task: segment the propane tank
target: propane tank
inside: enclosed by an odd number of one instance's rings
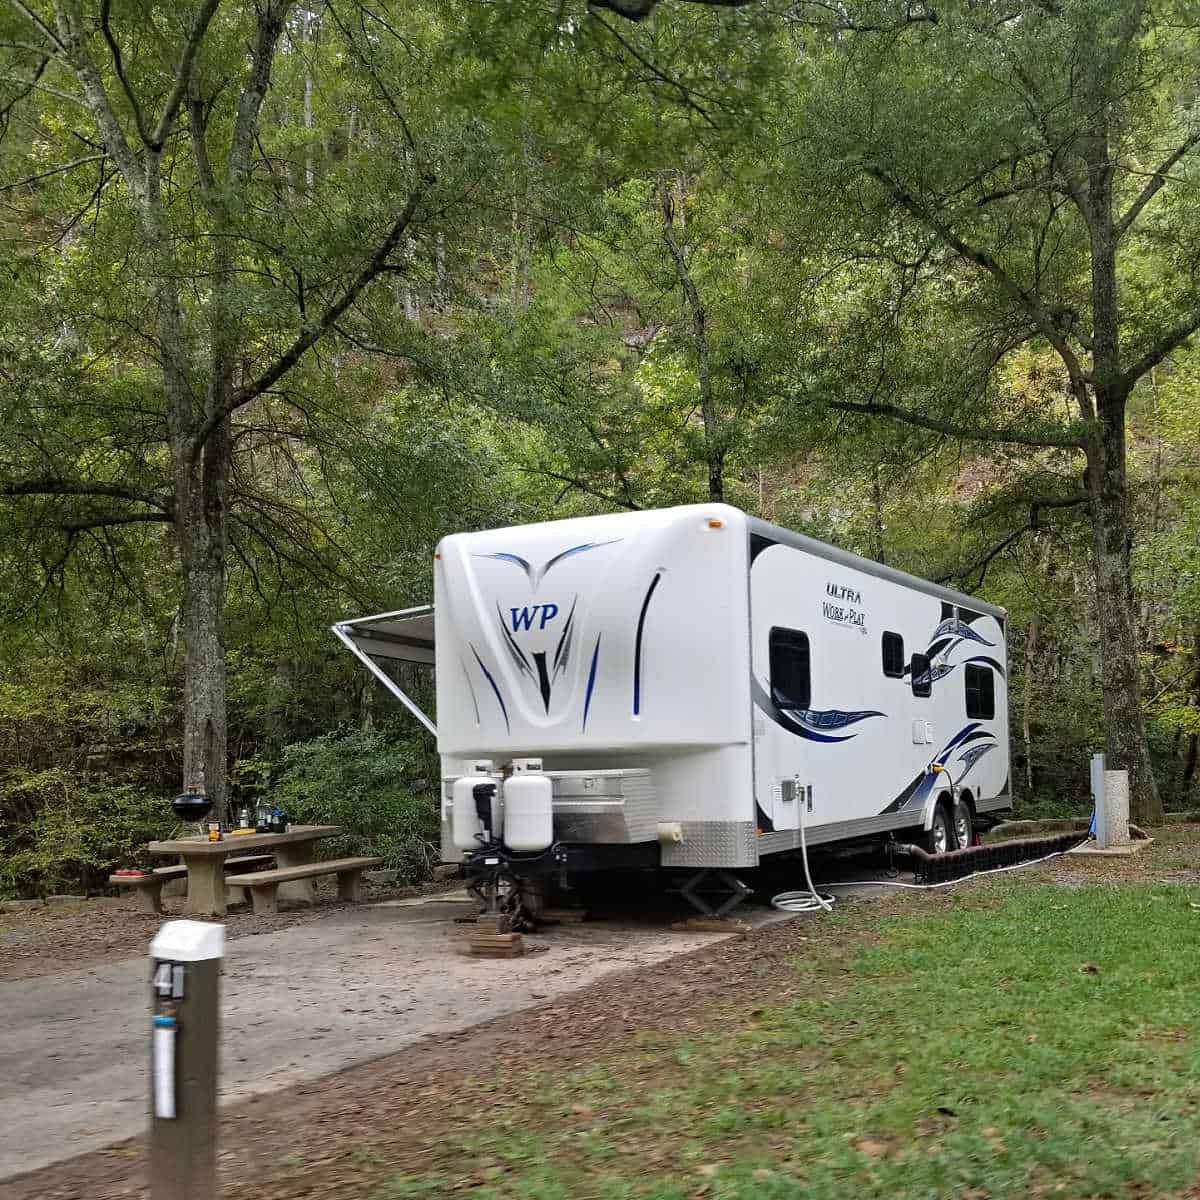
[[[542,773],[542,761],[538,759],[519,759],[512,762],[513,773],[504,783],[505,828],[504,843],[514,851],[529,852],[545,850],[553,843],[552,781]]]
[[[474,795],[475,786],[481,784],[496,784],[492,761],[482,760],[473,764],[471,771],[454,781],[452,788],[452,832],[454,844],[459,850],[472,851],[480,848],[484,827],[479,818]],[[498,838],[502,831],[502,814],[499,789],[498,785],[492,801],[492,835]]]

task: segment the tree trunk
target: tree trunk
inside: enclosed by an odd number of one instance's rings
[[[1022,734],[1025,757],[1026,800],[1032,799],[1034,784],[1033,756],[1031,727],[1032,699],[1034,692],[1034,676],[1039,634],[1039,618],[1036,611],[1030,620],[1026,636],[1023,661],[1023,676]]]
[[[880,476],[880,467],[877,462],[872,468],[871,493],[871,558],[882,564],[887,564],[884,531],[883,506],[884,506],[883,493]]]
[[[228,442],[228,432],[214,434],[198,463],[192,464],[188,451],[176,458],[176,527],[182,571],[181,627],[185,648],[183,721],[183,769],[185,789],[205,790],[212,800],[214,815],[227,818],[227,764],[226,665],[222,630],[226,577],[227,508],[223,444]]]
[[[1182,768],[1180,792],[1185,796],[1193,783],[1196,771],[1199,738],[1196,733],[1192,733],[1189,738]],[[1193,641],[1193,652],[1195,664],[1192,682],[1192,705],[1200,710],[1200,629],[1196,630]]]
[[[708,473],[708,500],[715,502],[724,502],[724,486],[723,471],[725,452],[721,444],[720,418],[711,378],[707,329],[707,313],[689,269],[683,247],[675,234],[676,193],[664,182],[659,192],[664,222],[663,229],[664,240],[671,254],[676,273],[691,318],[696,360],[705,451]],[[680,216],[680,229],[684,225]]]
[[[1131,535],[1127,507],[1125,459],[1125,395],[1099,393],[1096,398],[1100,429],[1087,447],[1087,483],[1093,540],[1093,558],[1097,603],[1108,768],[1126,770],[1130,773],[1131,817],[1141,824],[1160,823],[1163,811],[1152,768],[1141,701],[1140,672],[1130,572]]]
[[[312,133],[314,126],[313,97],[315,83],[313,71],[313,61],[315,57],[320,22],[320,18],[314,13],[310,13],[304,20],[304,34],[308,49],[306,55],[303,94],[303,119],[306,132],[305,167],[305,201],[310,202],[315,189],[316,169]]]

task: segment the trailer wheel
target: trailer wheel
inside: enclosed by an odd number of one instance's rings
[[[953,817],[953,829],[955,848],[960,849],[965,849],[971,846],[974,840],[974,827],[973,812],[970,800],[964,797],[959,797],[954,804]]]
[[[934,809],[931,826],[924,836],[924,847],[929,854],[942,854],[951,849],[953,837],[951,820],[947,805],[944,801],[939,801]]]

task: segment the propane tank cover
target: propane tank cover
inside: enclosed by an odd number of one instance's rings
[[[513,774],[505,781],[504,790],[505,827],[503,840],[510,849],[520,852],[534,852],[548,849],[553,843],[553,783],[541,770],[541,759],[520,759],[513,762]]]
[[[492,834],[497,837],[501,836],[503,815],[498,782],[492,771],[492,762],[481,761],[474,764],[470,772],[454,781],[452,788],[452,833],[455,846],[462,851],[473,851],[479,849],[484,832],[484,827],[478,816],[473,789],[480,784],[497,784],[496,791],[492,804]]]

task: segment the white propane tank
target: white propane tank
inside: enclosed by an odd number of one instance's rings
[[[454,781],[452,788],[452,832],[454,844],[460,850],[471,851],[480,849],[484,827],[478,816],[474,794],[474,789],[477,784],[491,783],[496,784],[496,792],[492,802],[492,827],[494,836],[499,837],[502,831],[502,821],[499,782],[494,776],[492,761],[476,761],[469,773]]]
[[[512,762],[513,773],[504,783],[505,828],[503,841],[511,850],[522,852],[545,851],[553,842],[552,781],[542,773],[542,761],[538,759],[519,759]]]

